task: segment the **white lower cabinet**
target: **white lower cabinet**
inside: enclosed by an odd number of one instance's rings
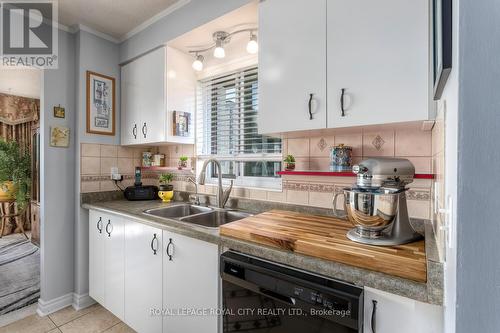
[[[420,302],[407,298],[388,293],[374,289],[365,287],[364,300],[364,333],[399,333],[403,332],[408,333],[439,333],[443,332],[443,308],[439,306]],[[376,310],[374,314],[374,300],[376,303]]]
[[[164,308],[170,315],[164,316],[163,327],[163,333],[197,333],[201,332],[208,333],[218,333],[218,316],[210,311],[218,309],[219,303],[219,284],[218,263],[219,251],[217,245],[169,232],[164,230],[163,235],[164,262],[163,299]]]
[[[162,333],[162,316],[153,314],[162,310],[162,230],[132,221],[126,221],[125,226],[125,317],[124,322],[139,333]]]
[[[124,319],[124,223],[122,219],[113,215],[103,214],[94,211],[90,211],[89,216],[89,294],[92,298],[105,307],[116,316],[122,320]]]
[[[215,312],[219,307],[219,299],[220,281],[218,269],[219,249],[217,245],[159,229],[131,220],[126,220],[120,217],[91,210],[89,214],[89,293],[91,297],[139,333],[217,333],[219,329],[219,318]]]

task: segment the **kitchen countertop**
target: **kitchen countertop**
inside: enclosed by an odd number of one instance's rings
[[[370,287],[423,302],[441,305],[443,288],[442,264],[439,260],[431,224],[425,223],[427,268],[427,283],[419,282],[387,274],[328,260],[313,257],[259,244],[219,235],[219,229],[210,229],[177,220],[160,218],[144,214],[143,210],[162,207],[173,204],[166,204],[159,201],[128,201],[124,199],[117,200],[82,203],[83,208],[96,210],[136,220],[138,222],[219,245],[226,249],[230,249],[283,264],[352,283],[357,285]],[[257,202],[255,206],[257,209],[262,206]]]

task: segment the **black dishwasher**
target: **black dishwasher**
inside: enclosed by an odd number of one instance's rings
[[[296,269],[232,251],[228,251],[222,254],[220,259],[221,263],[220,267],[223,284],[223,332],[298,333],[346,333],[363,332],[363,289],[348,283],[323,277]]]

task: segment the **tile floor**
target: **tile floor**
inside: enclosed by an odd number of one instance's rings
[[[35,314],[0,328],[0,333],[43,333],[47,332],[52,333],[97,333],[101,332],[112,333],[132,333],[136,332],[127,326],[111,313],[98,304],[96,304],[85,309],[76,311],[70,306],[45,317],[41,317]]]

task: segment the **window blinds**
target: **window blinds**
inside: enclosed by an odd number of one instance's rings
[[[221,76],[200,81],[197,96],[197,143],[198,157],[209,156],[234,160],[281,160],[281,139],[259,135],[257,127],[258,99],[258,74],[257,67],[251,67],[226,74]]]

